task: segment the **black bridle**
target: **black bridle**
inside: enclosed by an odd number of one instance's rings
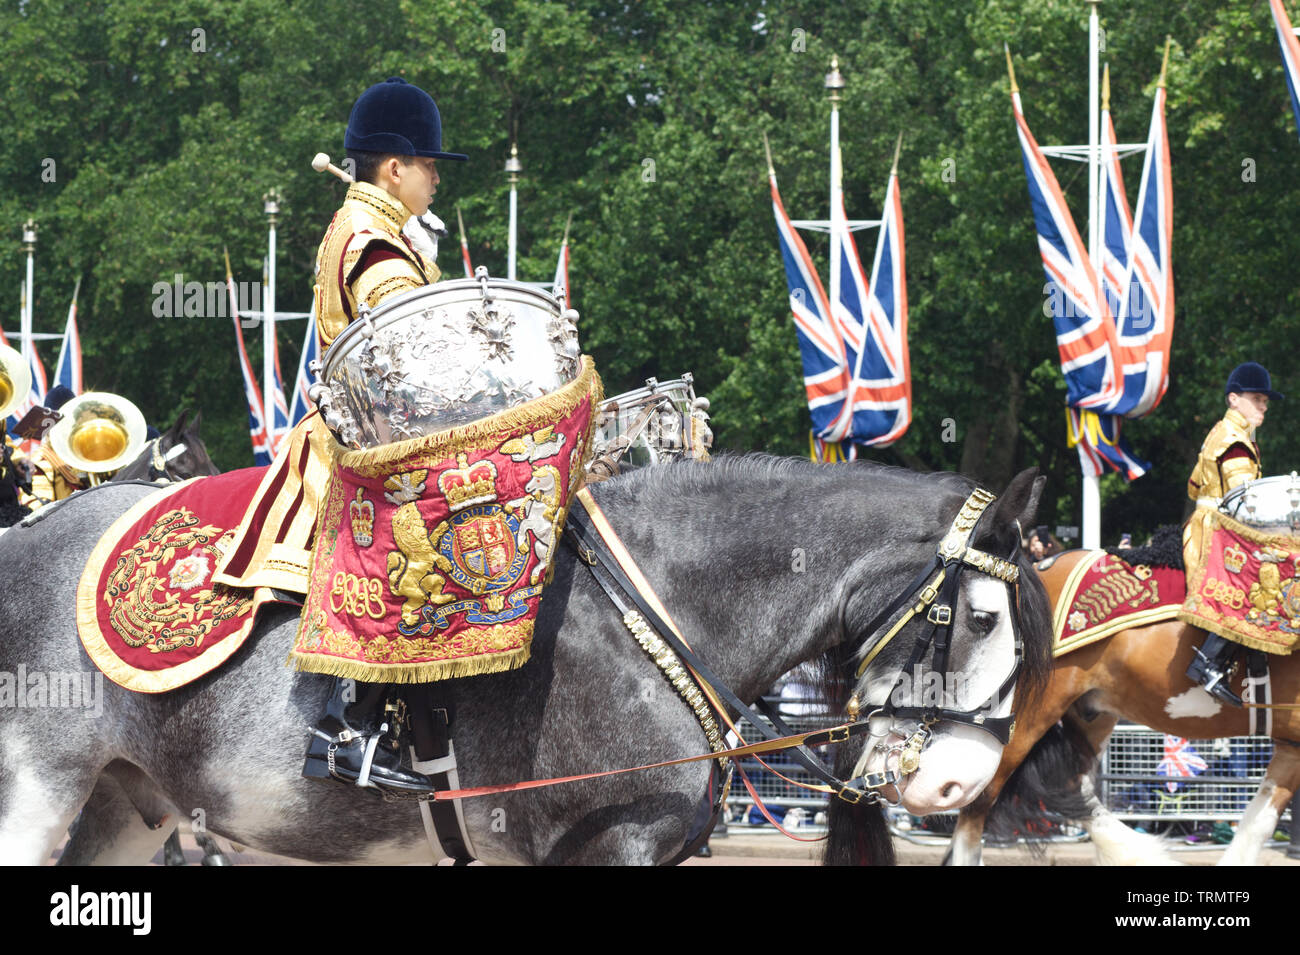
[[[1012,691],[1023,663],[1023,644],[1020,634],[1017,591],[1019,570],[1014,557],[1019,543],[1014,544],[1008,559],[1000,559],[969,546],[988,507],[996,496],[979,488],[968,498],[939,546],[937,554],[897,598],[864,628],[867,635],[864,646],[905,607],[909,607],[864,656],[855,675],[859,677],[908,621],[925,610],[925,623],[884,704],[871,712],[871,716],[919,720],[925,727],[941,721],[963,723],[989,732],[1005,747],[1014,728],[1014,713],[1005,717],[989,716]],[[948,677],[953,623],[963,571],[972,568],[1003,581],[1007,586],[1015,649],[1015,664],[999,688],[976,709],[960,711],[937,705],[896,705],[896,691],[904,685],[933,645],[932,672]]]
[[[859,675],[912,617],[929,607],[926,618],[930,624],[916,640],[908,663],[895,684],[896,689],[933,643],[935,650],[935,670],[947,671],[952,624],[962,572],[971,568],[1004,581],[1008,585],[1016,651],[1016,664],[1000,689],[979,710],[957,711],[937,706],[918,707],[894,706],[892,698],[859,723],[855,700],[850,700],[849,723],[817,733],[802,734],[803,745],[788,749],[793,759],[826,785],[822,788],[853,804],[862,800],[889,803],[880,790],[900,782],[900,773],[887,769],[843,781],[806,747],[841,742],[866,733],[879,740],[864,753],[859,766],[877,749],[900,750],[899,767],[903,777],[915,771],[935,723],[946,719],[990,731],[1005,746],[1014,725],[1014,715],[995,719],[985,715],[1014,685],[1023,662],[1015,588],[1020,570],[1013,561],[999,559],[968,546],[983,514],[995,496],[978,488],[967,498],[931,562],[867,628],[867,642],[900,610],[911,605],[868,653],[858,671]],[[648,596],[632,581],[613,552],[613,546],[627,553],[593,498],[585,490],[576,495],[579,506],[573,507],[566,525],[566,537],[619,611],[625,615],[634,607],[696,677],[720,719],[724,704],[748,719],[767,741],[796,735],[763,699],[757,706],[772,723],[772,729],[707,667],[656,610]],[[900,748],[885,745],[897,718],[917,720],[917,726]]]

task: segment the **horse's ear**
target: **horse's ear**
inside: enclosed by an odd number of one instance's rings
[[[200,429],[201,419],[201,409],[195,412],[194,418],[190,426],[190,432],[194,434],[198,433]]]
[[[175,423],[169,430],[175,437],[184,432],[187,418],[189,413],[187,409],[183,409]]]
[[[1018,521],[1023,534],[1024,529],[1033,526],[1042,492],[1047,479],[1039,474],[1038,469],[1034,467],[1026,470],[1017,475],[998,499],[995,506],[995,527],[1003,528]]]

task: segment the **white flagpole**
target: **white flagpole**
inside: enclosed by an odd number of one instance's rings
[[[1102,255],[1102,237],[1098,234],[1102,216],[1099,208],[1101,161],[1100,151],[1098,69],[1100,37],[1099,18],[1097,8],[1100,0],[1086,0],[1090,8],[1089,25],[1089,252],[1095,275],[1100,283]],[[1099,476],[1084,476],[1082,483],[1082,546],[1086,549],[1100,548],[1100,511]],[[1122,375],[1122,369],[1114,368],[1115,375]],[[1099,301],[1106,301],[1099,293]]]
[[[36,223],[30,217],[24,225],[23,238],[27,254],[26,273],[26,307],[21,316],[21,352],[24,358],[31,362],[34,300],[34,252],[36,240]]]
[[[279,435],[275,429],[275,396],[274,365],[276,337],[275,295],[276,275],[276,227],[280,196],[273,190],[264,196],[264,211],[268,218],[268,254],[263,329],[263,370],[264,374],[263,399],[269,449],[273,456]]]
[[[517,186],[519,174],[523,169],[517,155],[517,144],[512,143],[511,155],[506,164],[505,169],[509,176],[510,190],[510,198],[508,244],[508,256],[507,279],[516,280],[517,219]]]
[[[843,211],[842,192],[842,169],[839,144],[838,102],[845,82],[838,70],[837,57],[832,57],[831,71],[824,79],[831,105],[830,124],[830,212],[828,219],[832,224],[831,231],[829,279],[830,283],[829,295],[832,327],[838,327],[839,312],[841,258],[841,229],[834,225],[839,222]]]

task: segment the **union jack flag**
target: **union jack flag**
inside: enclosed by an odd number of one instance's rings
[[[27,399],[17,408],[9,424],[15,424],[31,409],[41,404],[48,389],[46,373],[34,341],[24,341],[31,378],[30,388]],[[24,312],[27,308],[27,284],[23,282],[22,307]]]
[[[1171,777],[1187,779],[1204,772],[1209,764],[1198,755],[1187,739],[1165,734],[1163,759],[1157,764],[1156,770],[1157,774],[1171,778],[1165,785],[1169,792],[1176,792],[1181,783]]]
[[[467,242],[467,236],[459,208],[457,206],[457,213],[463,264],[466,278],[473,278],[473,268]]]
[[[863,445],[885,447],[902,437],[911,421],[910,362],[907,341],[907,305],[903,221],[896,169],[891,170],[870,283],[864,290],[861,281],[861,269],[851,234],[845,229],[845,242],[841,245],[845,261],[841,273],[841,305],[859,305],[865,301],[865,309],[854,312],[855,327],[863,331],[856,345],[856,362],[851,383],[852,440]]]
[[[1129,481],[1134,480],[1150,470],[1150,463],[1137,458],[1126,439],[1121,436],[1122,417],[1067,407],[1067,447],[1077,447],[1083,475],[1097,478],[1108,468],[1121,474]]]
[[[1173,199],[1170,157],[1165,116],[1166,93],[1163,74],[1155,96],[1140,187],[1132,229],[1126,275],[1121,293],[1122,303],[1117,315],[1118,344],[1123,376],[1123,396],[1105,410],[1128,417],[1144,416],[1156,407],[1167,390],[1174,319],[1174,289],[1172,263]]]
[[[246,400],[249,410],[249,427],[256,465],[270,465],[272,458],[271,440],[268,431],[262,398],[252,366],[247,355],[238,308],[237,297],[228,256],[226,252],[227,280],[230,304],[237,340],[237,354],[243,379]]]
[[[314,304],[307,321],[307,329],[301,352],[301,358],[298,367],[290,416],[291,426],[295,426],[316,407],[310,398],[308,391],[314,379],[314,373],[310,372],[309,364],[319,356],[319,343],[317,327],[314,319],[315,309]]]
[[[823,442],[839,443],[848,436],[852,421],[849,405],[850,377],[844,342],[839,329],[833,321],[827,296],[802,239],[792,225],[781,201],[773,168],[769,165],[769,177],[773,207],[789,292],[789,300],[801,353],[806,396],[812,421],[814,438]]]
[[[571,296],[569,292],[569,269],[568,224],[566,229],[560,250],[552,285],[553,292],[563,288],[565,295],[564,303],[566,308],[571,307]]]
[[[1284,72],[1297,124],[1297,129],[1300,133],[1300,44],[1281,0],[1269,0],[1281,49],[1284,66]]]
[[[1103,286],[1112,315],[1119,314],[1123,289],[1128,272],[1129,250],[1133,227],[1132,216],[1123,182],[1117,147],[1118,143],[1109,107],[1101,112],[1101,143],[1103,150],[1101,224],[1100,233],[1103,238]]]
[[[80,278],[78,278],[68,315],[55,373],[55,384],[69,388],[73,393],[79,395],[83,390],[81,347],[76,317]]]
[[[270,433],[272,457],[277,453],[281,444],[288,434],[292,426],[288,404],[283,385],[279,356],[278,337],[273,337],[274,354],[273,359],[273,411],[272,418],[273,426]]]
[[[1044,269],[1049,283],[1050,301],[1062,371],[1067,385],[1067,403],[1074,408],[1107,409],[1122,396],[1123,383],[1116,367],[1117,348],[1116,328],[1099,281],[1056,178],[1028,126],[1021,108],[1020,95],[1013,81],[1011,96]]]

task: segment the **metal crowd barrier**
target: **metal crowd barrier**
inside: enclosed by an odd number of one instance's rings
[[[1101,758],[1100,795],[1104,805],[1124,821],[1134,823],[1181,821],[1238,821],[1257,789],[1273,753],[1272,740],[1260,737],[1241,736],[1219,739],[1172,740],[1167,744],[1165,735],[1143,726],[1122,723],[1116,727]]]
[[[1273,753],[1271,740],[1248,736],[1166,743],[1165,735],[1143,726],[1122,723],[1116,727],[1101,758],[1098,795],[1111,811],[1128,824],[1237,821],[1256,791]],[[813,783],[817,780],[786,756],[779,754],[767,760],[770,770],[751,757],[740,763],[761,799],[779,816],[796,808],[799,828],[818,830],[828,799],[786,781]],[[788,698],[768,697],[791,728],[799,732],[835,725],[836,719],[828,713],[824,699],[812,697]],[[728,796],[729,823],[734,826],[772,829],[753,807],[752,799],[737,777]],[[890,813],[899,835],[924,831],[951,832],[952,820],[933,816],[922,822],[896,810]],[[746,719],[738,725],[748,741],[760,738]],[[833,747],[824,747],[823,759],[833,761]],[[1076,838],[1077,829],[1064,831],[1065,838]],[[1169,753],[1165,774],[1159,770]],[[1290,819],[1289,809],[1283,816],[1283,822]]]

